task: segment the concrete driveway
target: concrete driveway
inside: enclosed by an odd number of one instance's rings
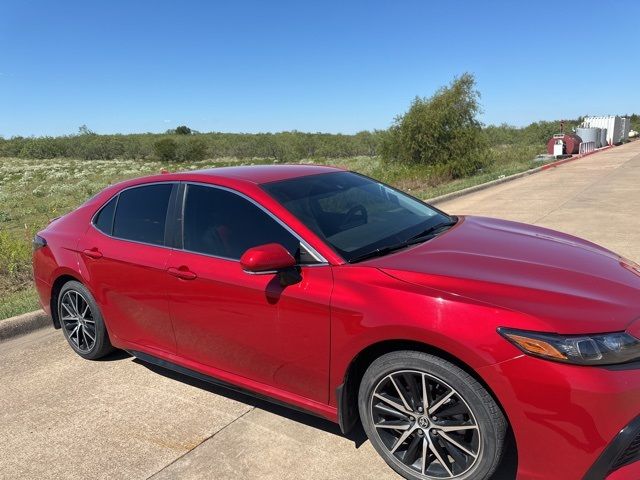
[[[331,423],[140,363],[120,352],[101,362],[84,361],[68,348],[60,332],[47,329],[0,344],[0,478],[73,478],[290,479],[397,478],[377,455],[360,430],[345,439]],[[495,216],[542,225],[588,238],[633,259],[640,260],[640,142],[636,142],[438,205],[450,213]],[[513,479],[513,455],[499,479]]]

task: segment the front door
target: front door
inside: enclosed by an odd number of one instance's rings
[[[183,225],[183,248],[172,250],[168,263],[174,275],[169,287],[170,306],[179,354],[187,359],[325,403],[328,397],[330,322],[330,295],[333,282],[331,268],[313,260],[298,238],[252,201],[227,189],[196,184],[186,185]],[[249,275],[242,270],[238,259],[248,248],[271,242],[281,243],[301,262],[302,281],[282,288],[277,275]]]

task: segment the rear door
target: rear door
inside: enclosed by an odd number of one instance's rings
[[[81,267],[89,281],[89,286],[100,307],[113,340],[117,343],[124,341],[135,344],[149,351],[176,353],[175,338],[168,309],[166,266],[170,250],[166,245],[168,225],[167,218],[170,204],[175,198],[178,184],[173,182],[142,185],[125,189],[107,203],[94,217],[91,226],[81,240],[79,246]]]
[[[331,267],[316,258],[296,235],[249,198],[230,190],[209,185],[187,184],[184,193],[183,243],[183,248],[173,250],[168,265],[176,275],[169,285],[170,304],[179,355],[187,359],[325,403],[328,397],[330,322],[330,296],[333,283]],[[259,275],[244,273],[238,260],[247,248],[272,242],[280,243],[299,260],[302,279],[298,284],[282,287],[275,274]]]

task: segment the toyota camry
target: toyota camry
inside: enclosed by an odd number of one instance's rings
[[[114,348],[123,349],[143,361],[253,393],[338,423],[345,434],[360,422],[375,449],[391,468],[407,479],[489,480],[501,463],[508,438],[513,438],[518,480],[638,479],[640,474],[640,266],[588,241],[544,228],[491,218],[449,215],[402,192],[358,174],[330,167],[282,165],[222,168],[141,178],[110,186],[71,213],[53,221],[34,237],[33,272],[42,305],[78,356],[98,360]]]

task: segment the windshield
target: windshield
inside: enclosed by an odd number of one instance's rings
[[[331,172],[264,184],[260,186],[328,244],[348,262],[357,261],[376,252],[391,251],[390,247],[410,242],[440,224],[451,224],[452,218],[405,194],[361,175],[350,172]]]

